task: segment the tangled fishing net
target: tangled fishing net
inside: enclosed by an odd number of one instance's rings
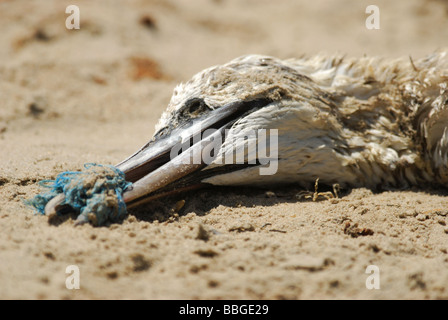
[[[49,190],[36,196],[32,199],[26,200],[26,204],[32,206],[41,214],[45,214],[45,205],[55,197],[62,194],[65,196],[65,200],[56,208],[65,208],[69,207],[78,214],[77,220],[77,224],[88,222],[96,226],[101,226],[108,222],[115,222],[125,217],[127,213],[126,206],[122,194],[132,183],[125,181],[125,173],[113,166],[88,163],[84,165],[85,170],[81,171],[69,171],[61,173],[57,176],[55,180],[43,180],[38,183]],[[62,210],[56,212],[61,215]]]

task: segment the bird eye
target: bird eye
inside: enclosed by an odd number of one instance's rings
[[[190,113],[194,113],[200,109],[201,107],[201,103],[199,101],[195,101],[189,108]]]
[[[189,100],[185,103],[185,107],[184,112],[185,112],[190,116],[196,116],[207,109],[209,109],[203,100],[198,98],[194,98],[194,99]]]

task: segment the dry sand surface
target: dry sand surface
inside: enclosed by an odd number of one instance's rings
[[[319,53],[339,53],[351,56],[371,55],[420,57],[448,44],[448,5],[446,1],[274,1],[270,0],[120,1],[40,1],[0,0],[0,299],[53,299],[141,298],[146,299],[430,299],[448,298],[448,200],[446,190],[399,190],[376,193],[366,189],[347,190],[340,199],[315,202],[296,200],[297,187],[276,189],[226,188],[204,190],[157,202],[130,212],[123,223],[97,228],[87,225],[75,228],[71,219],[57,225],[49,225],[47,217],[35,214],[21,202],[43,190],[35,182],[53,178],[62,171],[80,169],[85,162],[116,164],[142,146],[152,135],[156,121],[168,103],[174,87],[204,68],[227,61],[243,54],[256,53],[286,58]],[[381,8],[381,30],[367,30],[365,8],[372,2]],[[81,11],[81,30],[67,30],[65,7],[76,3]],[[68,290],[65,285],[67,265],[77,265],[80,270],[80,290]],[[375,264],[380,270],[380,290],[366,290],[366,268]],[[171,211],[178,200],[185,200],[185,205],[177,215]]]

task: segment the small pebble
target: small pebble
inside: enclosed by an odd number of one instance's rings
[[[447,216],[448,211],[446,210],[437,210],[435,213],[441,216]]]
[[[332,260],[328,258],[311,256],[304,254],[300,255],[293,256],[283,263],[282,262],[282,267],[286,269],[301,270],[299,269],[310,271],[318,271],[331,264],[333,264]]]
[[[229,231],[245,232],[250,231],[255,231],[255,229],[253,225],[249,223],[245,222],[242,222],[242,223],[235,225],[230,228],[229,227]]]
[[[276,197],[276,194],[275,193],[271,191],[267,191],[266,193],[265,191],[265,196],[268,198],[272,198]]]
[[[416,217],[417,220],[420,221],[425,221],[427,218],[427,216],[423,214],[418,214]]]
[[[359,215],[363,215],[367,213],[369,210],[368,208],[363,208],[357,211],[359,212],[357,212]]]
[[[202,224],[200,224],[199,223],[198,228],[196,239],[206,241],[208,241],[210,237],[209,232],[204,228]]]
[[[402,212],[398,214],[398,217],[403,219],[404,218],[408,217],[407,216],[407,213],[406,212]]]
[[[180,200],[176,202],[175,206],[171,209],[171,213],[179,213],[179,211],[183,208],[185,204],[185,200]]]

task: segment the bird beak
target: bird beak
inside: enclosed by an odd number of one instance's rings
[[[175,128],[167,135],[156,134],[151,141],[134,154],[116,166],[120,170],[124,172],[127,180],[134,184],[123,193],[123,198],[128,208],[133,207],[152,200],[184,191],[195,189],[204,185],[201,181],[205,175],[198,173],[211,162],[205,162],[202,156],[202,151],[215,141],[224,141],[226,129],[230,128],[233,123],[248,113],[267,105],[271,102],[265,99],[259,99],[247,102],[234,102],[211,111],[203,117],[187,121],[182,125]],[[217,155],[216,149],[213,156]]]

